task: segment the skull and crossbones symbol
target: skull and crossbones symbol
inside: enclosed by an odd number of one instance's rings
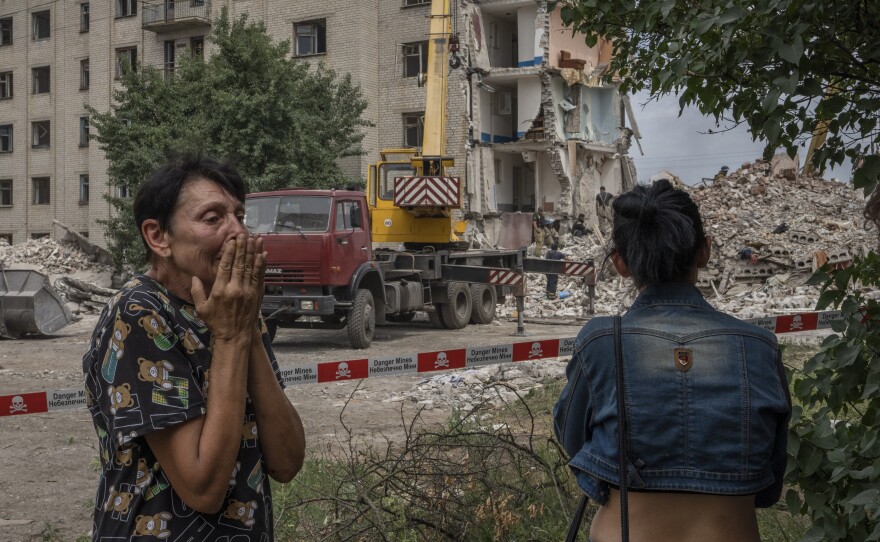
[[[793,318],[790,329],[793,330],[802,330],[803,328],[803,324],[802,319],[800,315],[797,315]]]
[[[24,400],[21,396],[14,396],[11,403],[10,408],[10,414],[22,412],[27,412],[27,406]]]
[[[528,357],[530,358],[539,358],[543,356],[543,353],[540,342],[534,342],[531,346]]]
[[[448,355],[444,352],[438,352],[435,364],[435,368],[444,367],[449,367]]]
[[[338,366],[336,374],[336,379],[345,378],[351,378],[351,370],[350,370],[347,362],[341,362]]]

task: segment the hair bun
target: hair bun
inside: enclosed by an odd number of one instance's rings
[[[645,202],[642,207],[640,211],[639,220],[642,224],[651,223],[653,222],[656,216],[657,212],[657,207],[654,203],[650,202]]]

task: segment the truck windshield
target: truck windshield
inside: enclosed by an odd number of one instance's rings
[[[269,197],[250,198],[246,200],[245,215],[245,224],[251,233],[283,233],[300,231],[305,232],[328,232],[331,206],[330,198],[321,196],[275,196]]]

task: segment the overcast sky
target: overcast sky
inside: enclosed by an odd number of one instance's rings
[[[639,180],[646,181],[657,172],[667,170],[676,175],[688,184],[694,184],[705,177],[713,177],[724,164],[735,170],[744,162],[752,162],[762,156],[763,145],[760,141],[754,142],[744,126],[739,126],[730,132],[707,134],[708,130],[717,130],[713,119],[702,115],[696,108],[686,109],[679,118],[677,97],[666,97],[658,102],[652,102],[643,107],[647,96],[637,95],[631,98],[634,114],[641,134],[642,156],[634,140],[629,154],[634,158]],[[835,177],[849,181],[851,167],[843,167],[824,174],[826,180]],[[802,165],[807,153],[805,148],[799,155]]]

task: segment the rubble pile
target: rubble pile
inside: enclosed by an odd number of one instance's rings
[[[838,267],[846,267],[853,257],[865,255],[877,242],[877,232],[869,229],[862,215],[865,201],[860,192],[843,183],[796,174],[796,170],[761,160],[744,164],[737,170],[711,183],[688,187],[669,174],[661,174],[688,191],[700,207],[707,231],[713,238],[713,255],[707,268],[700,271],[698,286],[712,305],[744,319],[814,310],[819,294],[819,287],[804,285],[814,270],[825,263]],[[577,261],[594,260],[600,268],[600,280],[596,286],[595,310],[598,315],[624,311],[636,294],[629,281],[617,277],[610,263],[601,268],[609,242],[599,232],[578,238],[563,234],[564,251]],[[529,274],[525,317],[543,317],[588,318],[589,299],[581,278],[559,276],[558,292],[567,291],[570,295],[564,299],[545,299],[545,276]],[[499,316],[515,316],[515,302],[511,296],[504,306],[499,306]]]
[[[468,413],[477,405],[488,404],[497,407],[517,400],[517,395],[522,396],[531,389],[541,387],[544,380],[559,378],[564,375],[566,362],[525,361],[514,364],[493,365],[437,375],[425,379],[400,395],[387,398],[383,402],[411,401],[426,409],[452,407]]]
[[[32,239],[25,242],[9,245],[4,240],[0,240],[0,265],[10,267],[14,264],[21,263],[31,265],[37,270],[45,274],[62,275],[81,270],[109,271],[111,267],[95,262],[93,257],[72,246],[62,244],[46,237],[39,239]]]
[[[107,300],[115,292],[84,280],[76,280],[68,275],[81,273],[86,275],[111,274],[111,267],[95,261],[95,256],[85,253],[76,246],[57,242],[49,238],[40,238],[13,245],[6,244],[5,240],[0,240],[0,269],[24,265],[49,276],[61,277],[54,281],[53,286],[65,301],[69,310],[75,315],[86,314],[94,314],[100,312]]]

